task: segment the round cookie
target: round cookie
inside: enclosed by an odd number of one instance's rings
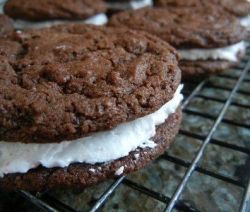
[[[57,19],[65,19],[70,20],[85,19],[92,16],[106,11],[106,7],[105,3],[101,0],[77,0],[79,1],[71,0],[64,0],[63,2],[60,0],[8,0],[4,7],[4,12],[11,17],[15,19],[24,19],[34,21],[39,21]]]
[[[164,2],[172,5],[166,8],[156,8],[152,9],[148,8],[142,9],[135,12],[131,11],[127,11],[113,16],[108,24],[112,26],[124,25],[132,29],[147,31],[161,38],[169,43],[179,50],[189,50],[196,49],[200,51],[218,49],[237,44],[247,37],[247,33],[245,29],[241,27],[238,20],[233,16],[223,10],[201,0],[197,1],[192,0],[190,1],[172,1],[171,0]],[[188,80],[192,77],[217,73],[225,69],[236,62],[208,58],[210,59],[197,59],[192,61],[188,61],[184,59],[180,61],[180,67],[182,71],[182,78]]]
[[[0,14],[0,36],[3,36],[8,34],[9,33],[14,31],[13,23],[11,19],[8,17],[2,14]]]
[[[183,8],[177,9],[167,8],[169,9],[159,8],[144,8],[136,11],[126,11],[115,15],[110,19],[109,26],[119,26],[123,25],[133,29],[146,31],[161,38],[177,48],[183,49],[188,48],[215,48],[227,46],[238,42],[246,38],[246,31],[239,24],[238,20],[232,16],[211,5],[207,5],[200,8],[193,8],[192,12],[188,9]]]
[[[83,188],[97,183],[121,174],[127,174],[137,170],[145,166],[152,160],[156,158],[164,152],[166,148],[170,145],[178,131],[181,120],[181,111],[177,109],[177,112],[171,115],[164,124],[158,126],[156,134],[153,139],[157,145],[154,149],[138,149],[132,152],[127,156],[108,163],[92,165],[86,164],[73,164],[65,168],[58,168],[48,169],[41,167],[31,170],[25,174],[10,174],[0,179],[0,188],[10,190],[14,190],[18,189],[30,191],[39,191],[58,188]]]
[[[64,25],[50,29],[21,32],[16,33],[11,40],[0,43],[0,49],[3,56],[2,60],[0,84],[0,108],[1,112],[0,119],[0,139],[4,141],[34,143],[47,143],[60,142],[64,140],[71,140],[85,136],[91,133],[111,129],[121,123],[127,122],[154,112],[171,99],[180,82],[180,72],[177,61],[178,56],[175,50],[165,42],[144,32],[138,32],[127,29],[120,29],[82,25]]]
[[[205,5],[206,4],[214,4],[214,6],[221,6],[229,12],[236,16],[241,17],[246,16],[250,14],[250,2],[249,2],[245,0],[209,0],[211,1],[203,0],[156,0],[155,3],[156,6],[163,7],[188,7],[192,8],[197,7],[201,7]]]
[[[242,17],[250,15],[250,2],[245,0],[213,0],[211,1],[220,5],[224,8],[229,12],[239,17]]]

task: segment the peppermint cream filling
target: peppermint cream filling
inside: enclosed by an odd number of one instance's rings
[[[109,2],[107,3],[109,8],[112,9],[139,9],[147,6],[151,6],[153,5],[153,1],[151,0],[133,0],[129,2]]]
[[[86,24],[103,25],[107,23],[108,19],[106,15],[107,14],[101,13],[91,17],[84,20],[53,20],[37,22],[33,22],[19,19],[14,21],[14,26],[16,29],[33,28],[39,28],[48,27],[59,24],[75,23]]]
[[[156,133],[156,126],[164,123],[170,114],[174,113],[184,97],[180,93],[183,86],[181,84],[176,91],[173,98],[154,113],[148,115],[129,122],[120,124],[112,130],[95,133],[87,137],[80,138],[72,141],[64,141],[60,143],[55,143],[39,144],[31,143],[27,144],[19,142],[16,143],[0,141],[0,177],[2,177],[6,174],[15,173],[25,173],[29,170],[38,166],[41,165],[47,168],[60,167],[66,167],[76,162],[92,164],[108,162],[118,159],[127,155],[138,148],[153,148],[157,145],[151,139]]]
[[[235,62],[239,61],[238,60],[238,54],[242,52],[244,53],[246,48],[246,43],[243,41],[240,42],[229,46],[227,46],[222,48],[208,49],[185,49],[179,50],[182,59],[187,60],[195,61],[196,60],[206,60],[210,59],[215,60],[225,60]]]

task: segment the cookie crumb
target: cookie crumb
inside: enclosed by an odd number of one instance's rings
[[[123,174],[124,170],[124,166],[122,166],[116,170],[115,175],[119,176],[119,175]]]

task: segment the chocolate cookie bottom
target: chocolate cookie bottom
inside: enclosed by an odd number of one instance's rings
[[[109,163],[95,164],[95,165],[80,163],[73,164],[64,168],[52,168],[50,169],[42,167],[35,168],[24,174],[9,174],[0,179],[0,188],[8,190],[18,190],[18,189],[30,191],[37,191],[48,190],[58,188],[82,188],[96,184],[107,179],[115,177],[116,175],[125,174],[135,171],[143,167],[163,153],[170,145],[178,132],[181,121],[181,112],[180,109],[169,117],[164,124],[158,126],[156,134],[152,139],[157,145],[154,149],[146,148],[143,149],[139,148],[132,152],[127,156],[111,162]]]
[[[213,74],[217,74],[222,72],[226,69],[231,67],[235,64],[233,62],[223,61],[214,61],[210,60],[204,61],[200,60],[194,61],[190,61],[182,60],[184,61],[180,61],[180,66],[182,73],[182,80],[190,81],[194,77],[202,78]]]
[[[245,53],[243,52],[238,54],[238,61],[236,62],[227,61],[223,60],[199,60],[195,61],[181,60],[179,63],[180,68],[182,72],[182,80],[187,81],[192,81],[194,76],[202,79],[203,78],[209,76],[209,75],[218,74],[231,67],[237,66],[239,62],[243,57],[244,59]]]

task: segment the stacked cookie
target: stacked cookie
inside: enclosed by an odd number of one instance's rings
[[[111,26],[125,26],[132,29],[146,31],[159,37],[172,45],[179,50],[181,57],[180,65],[183,75],[183,79],[188,80],[192,79],[195,76],[203,76],[208,74],[217,73],[222,71],[238,62],[245,52],[245,44],[244,39],[246,38],[247,34],[244,28],[240,26],[239,21],[233,16],[221,9],[213,5],[205,3],[202,1],[192,1],[183,2],[181,6],[161,8],[146,8],[135,11],[126,11],[113,16],[108,24]]]
[[[179,106],[182,99],[180,81],[181,74],[178,65],[178,54],[170,45],[156,37],[143,32],[138,32],[122,28],[97,27],[88,25],[60,25],[52,28],[15,33],[7,39],[0,39],[1,58],[0,76],[0,140],[0,187],[7,189],[20,189],[36,191],[61,187],[85,187],[114,176],[128,173],[144,166],[162,153],[170,145],[178,131],[181,119]]]
[[[181,74],[184,80],[191,80],[195,77],[219,72],[237,63],[244,54],[246,31],[240,24],[239,20],[217,5],[201,0],[168,0],[164,1],[158,0],[157,5],[165,6],[161,8],[145,8],[137,10],[130,10],[114,15],[106,26],[95,26],[81,23],[103,24],[107,7],[102,0],[69,0],[62,2],[58,0],[8,0],[4,7],[5,13],[14,19],[14,25],[17,29],[30,28],[23,31],[15,31],[11,20],[4,15],[0,16],[0,178],[0,188],[38,191],[63,187],[75,187],[82,188],[116,176],[129,173],[144,166],[164,152],[169,146],[178,132],[181,120],[180,104],[182,100]],[[147,5],[149,1],[137,0],[109,4],[110,9],[113,5],[134,8]],[[174,48],[178,49],[179,53]]]
[[[250,2],[246,0],[212,0],[212,2],[221,6],[230,13],[234,15],[239,18],[241,25],[245,27],[249,30],[250,30]]]
[[[46,27],[58,24],[73,22],[76,23],[85,23],[99,25],[104,25],[107,21],[107,17],[105,14],[106,10],[106,6],[104,1],[100,0],[80,0],[76,1],[72,0],[63,0],[63,4],[61,0],[8,0],[4,6],[4,12],[9,16],[15,20],[14,24],[16,29],[31,28],[37,28]]]
[[[244,0],[212,0],[208,1],[204,0],[155,0],[155,5],[159,7],[187,7],[191,8],[192,7],[202,6],[204,3],[208,4],[212,4],[217,7],[221,7],[227,12],[239,18],[241,25],[247,28],[248,29],[250,29],[250,1]]]

